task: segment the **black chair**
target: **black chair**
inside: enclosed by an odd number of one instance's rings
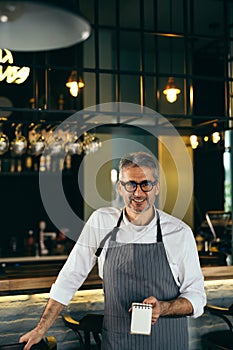
[[[88,314],[78,321],[74,319],[69,315],[67,314],[63,314],[62,317],[64,322],[66,326],[73,330],[74,332],[78,337],[80,341],[81,345],[81,347],[87,350],[91,349],[91,338],[90,336],[92,332],[92,334],[94,339],[97,347],[97,349],[101,349],[101,338],[100,336],[102,332],[103,315],[101,314]],[[82,331],[84,334],[84,340],[82,335]]]
[[[205,308],[205,311],[212,314],[217,316],[224,320],[228,326],[229,329],[210,332],[206,334],[203,335],[202,338],[203,349],[210,350],[233,350],[233,324],[231,319],[233,315],[233,304],[229,307],[220,307],[207,304]]]
[[[57,349],[57,345],[55,337],[49,336],[44,339],[42,339],[39,343],[32,346],[31,349],[32,350],[55,350]],[[0,345],[0,350],[23,350],[25,343],[16,343],[14,344]]]

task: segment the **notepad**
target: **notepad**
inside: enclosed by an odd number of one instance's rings
[[[133,303],[132,304],[132,311],[131,322],[130,333],[133,334],[139,334],[150,335],[151,331],[152,313],[152,306],[151,304]]]

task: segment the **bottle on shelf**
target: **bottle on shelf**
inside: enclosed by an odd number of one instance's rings
[[[35,256],[35,239],[33,230],[29,230],[28,232],[26,244],[26,255],[29,256]]]
[[[12,236],[10,240],[10,253],[12,256],[16,256],[18,252],[18,246],[17,237],[16,236]]]
[[[29,172],[33,171],[33,161],[31,156],[27,156],[25,160],[25,169],[28,173]]]

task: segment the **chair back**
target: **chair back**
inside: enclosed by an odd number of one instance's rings
[[[211,331],[207,333],[202,336],[202,349],[211,350],[233,350],[233,325],[232,321],[233,311],[233,304],[229,307],[221,307],[213,305],[207,304],[205,308],[205,312],[206,311],[209,313],[219,317],[225,321],[229,329],[225,330],[221,330],[223,329]]]
[[[230,212],[222,211],[218,210],[220,211],[207,211],[205,217],[206,215],[206,220],[212,234],[215,240],[218,238],[222,238],[225,232],[226,228],[229,223],[231,218],[231,214]]]

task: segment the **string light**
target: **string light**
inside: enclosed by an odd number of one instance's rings
[[[216,144],[221,140],[221,137],[219,132],[215,132],[211,135],[212,137],[212,142]]]
[[[192,149],[196,149],[197,148],[199,144],[197,135],[191,135],[190,138],[190,142]]]

